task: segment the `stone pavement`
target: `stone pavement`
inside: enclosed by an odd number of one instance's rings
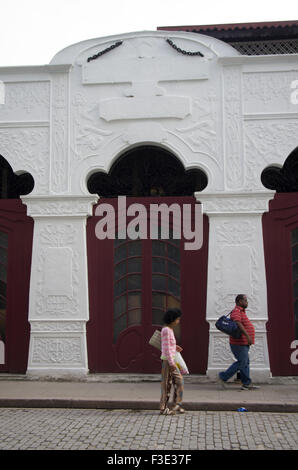
[[[106,458],[118,457],[123,459],[123,451],[130,451],[130,455],[136,455],[138,451],[148,451],[148,463],[152,463],[152,455],[159,455],[159,461],[162,457],[161,452],[166,452],[170,460],[184,451],[217,450],[298,450],[298,413],[282,413],[215,411],[188,411],[184,415],[162,416],[155,410],[118,410],[88,409],[0,408],[0,450],[95,450],[114,451],[96,456],[96,463],[101,465]],[[188,452],[192,464],[201,462],[202,454]]]
[[[0,374],[0,407],[43,408],[127,409],[134,410],[158,410],[160,391],[160,376],[125,375],[121,376],[98,374],[90,375],[86,378],[81,380],[31,380],[25,376],[16,376]],[[249,391],[242,391],[239,384],[233,382],[229,384],[227,390],[221,390],[217,384],[202,376],[190,376],[185,378],[184,406],[186,410],[223,411],[235,411],[240,407],[245,407],[247,411],[278,412],[298,412],[298,381],[296,377],[279,379],[272,379],[271,383],[261,384],[259,390]]]
[[[34,380],[27,377],[0,374],[0,450],[103,450],[108,453],[100,454],[100,464],[105,463],[104,459],[117,456],[122,459],[122,452],[149,451],[148,461],[143,455],[143,467],[151,463],[152,455],[170,451],[170,458],[176,458],[177,453],[205,450],[298,450],[298,378],[274,379],[269,383],[261,384],[258,391],[241,391],[240,385],[232,382],[227,390],[221,390],[217,384],[201,376],[190,376],[185,378],[185,415],[160,416],[158,409],[160,390],[160,376],[127,375],[123,376],[96,374],[81,380]],[[192,465],[202,455],[190,453]],[[238,407],[245,407],[248,412],[237,412]]]

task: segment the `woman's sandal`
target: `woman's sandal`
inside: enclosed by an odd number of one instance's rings
[[[174,412],[176,413],[176,412],[180,414],[184,414],[185,412],[185,411],[180,405],[176,405],[173,409]]]
[[[160,411],[160,415],[175,415],[175,411],[168,409],[170,408],[165,408],[165,409]]]

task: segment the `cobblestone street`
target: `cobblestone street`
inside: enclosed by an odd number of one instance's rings
[[[160,416],[157,411],[110,410],[82,409],[34,409],[0,408],[0,450],[7,450],[104,450],[219,450],[223,449],[232,450],[236,449],[257,450],[298,450],[298,413],[273,413],[188,411],[185,415],[167,416]]]

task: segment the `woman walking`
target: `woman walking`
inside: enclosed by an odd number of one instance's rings
[[[176,351],[181,352],[182,348],[176,345],[176,341],[173,329],[176,326],[180,323],[181,311],[175,308],[167,310],[163,318],[165,326],[161,329],[161,348],[162,372],[160,410],[160,414],[171,415],[178,413],[184,413],[185,411],[181,406],[184,387],[183,378],[174,360]],[[172,386],[173,384],[173,403],[172,408],[169,408],[169,400]]]

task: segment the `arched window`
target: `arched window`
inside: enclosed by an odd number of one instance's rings
[[[138,197],[163,196],[192,196],[195,191],[201,191],[207,186],[208,180],[207,175],[200,169],[185,170],[184,166],[173,154],[162,148],[151,146],[140,146],[125,153],[116,161],[108,174],[101,172],[97,172],[90,176],[87,185],[89,192],[93,194],[96,193],[102,197],[115,197],[122,195]]]
[[[0,199],[16,199],[23,195],[29,194],[33,190],[34,184],[34,180],[30,173],[25,173],[18,175],[14,174],[11,167],[7,161],[4,157],[0,155]]]
[[[285,193],[298,192],[298,147],[296,147],[289,155],[281,168],[272,165],[263,170],[261,177],[262,184],[268,189],[272,190],[276,190],[277,193]]]

